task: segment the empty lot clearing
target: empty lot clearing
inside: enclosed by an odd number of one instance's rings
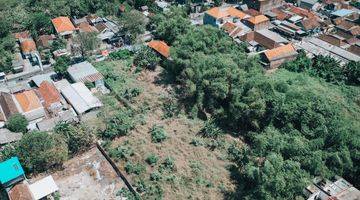
[[[203,126],[203,121],[198,119],[190,119],[183,113],[177,116],[168,118],[164,117],[164,103],[166,99],[173,99],[172,88],[169,86],[157,83],[161,69],[158,68],[155,72],[151,71],[142,72],[137,78],[138,87],[142,88],[142,93],[131,102],[133,106],[138,109],[146,105],[147,109],[143,123],[138,123],[135,128],[126,136],[120,137],[112,141],[111,148],[115,148],[120,146],[129,148],[133,151],[133,155],[128,159],[123,159],[118,161],[118,165],[121,170],[125,172],[127,163],[139,164],[146,169],[139,174],[131,173],[127,175],[134,186],[138,188],[141,193],[145,193],[153,185],[157,185],[161,187],[163,194],[163,199],[224,199],[224,192],[234,190],[235,186],[231,178],[231,174],[226,168],[233,164],[227,160],[227,147],[234,142],[240,143],[240,141],[229,136],[225,136],[218,141],[201,137],[199,132]],[[149,132],[154,125],[163,127],[167,135],[167,139],[160,143],[154,143]],[[175,165],[174,170],[161,173],[159,180],[151,180],[150,176],[154,173],[161,171],[161,166],[165,159],[170,157],[173,159]],[[158,162],[152,166],[146,163],[146,159],[152,154],[158,156]],[[143,195],[144,199],[155,199],[154,195]]]

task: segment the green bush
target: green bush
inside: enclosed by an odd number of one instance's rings
[[[175,162],[174,158],[170,157],[167,157],[162,163],[160,167],[161,170],[165,170],[172,171],[175,169]]]
[[[157,171],[155,171],[151,173],[150,176],[150,180],[153,181],[158,181],[162,179],[162,175]]]
[[[167,135],[163,127],[161,126],[154,125],[151,130],[150,132],[151,134],[152,142],[156,143],[160,143],[164,141],[167,137]]]
[[[118,196],[126,198],[126,200],[140,200],[141,198],[135,195],[127,188],[124,187],[120,189],[116,194],[116,196]]]
[[[203,146],[204,145],[202,141],[200,139],[194,138],[193,138],[190,143],[192,145],[197,147],[198,146]]]
[[[110,58],[113,60],[118,60],[127,59],[131,57],[132,55],[132,54],[129,50],[125,49],[121,49],[123,50],[119,50],[115,52],[111,52],[109,55],[109,59]]]
[[[173,117],[177,117],[179,115],[180,111],[179,107],[175,101],[170,99],[168,99],[164,101],[163,105],[163,109],[162,109],[164,113],[162,118],[165,119],[171,118]]]
[[[101,132],[101,136],[106,139],[113,139],[119,136],[123,136],[128,134],[130,130],[131,130],[135,127],[134,114],[130,109],[119,109],[114,116],[113,116],[106,120],[106,127],[105,131]]]
[[[129,174],[134,174],[139,175],[145,172],[146,169],[145,166],[139,163],[134,164],[130,161],[126,163],[125,167],[125,171]]]
[[[128,159],[134,155],[134,152],[132,148],[127,146],[123,146],[121,145],[115,148],[110,149],[109,154],[109,155],[117,161],[120,160],[128,161]]]
[[[159,63],[160,59],[155,53],[153,50],[146,46],[144,46],[136,53],[134,59],[134,63],[137,67],[142,69],[145,68],[152,70],[154,70],[157,64]]]
[[[208,120],[205,124],[202,130],[201,131],[201,132],[204,137],[213,138],[215,139],[222,135],[223,135],[223,134],[222,130],[218,127],[212,119],[210,120]]]
[[[20,132],[25,133],[27,130],[28,122],[26,118],[22,115],[17,113],[17,114],[12,115],[9,119],[6,125],[6,126],[10,131],[15,132]]]
[[[95,137],[93,133],[90,129],[83,125],[74,125],[64,122],[60,122],[55,126],[54,130],[55,134],[58,134],[63,136],[67,142],[70,153],[75,154],[79,152],[82,152],[88,149],[94,144],[95,138]]]
[[[146,159],[146,161],[149,165],[153,166],[158,162],[159,158],[158,156],[154,154],[150,154]]]
[[[15,144],[14,148],[8,148],[5,155],[1,151],[1,158],[4,159],[14,156],[18,156],[21,164],[27,172],[43,172],[53,167],[59,166],[63,165],[61,164],[68,159],[68,147],[63,137],[57,134],[51,134],[44,132],[32,132],[24,135],[20,141]]]

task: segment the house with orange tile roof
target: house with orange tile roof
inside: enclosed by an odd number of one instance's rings
[[[35,41],[31,38],[26,38],[28,39],[24,39],[20,40],[20,47],[21,51],[25,58],[31,57],[31,55],[37,52],[36,44]]]
[[[169,46],[163,41],[155,40],[151,40],[153,41],[150,41],[147,45],[158,53],[165,58],[169,58],[170,56],[170,46]]]
[[[270,20],[264,15],[258,15],[248,18],[244,19],[244,23],[253,30],[255,30],[268,29],[270,25]]]
[[[55,18],[51,20],[54,27],[58,35],[66,37],[71,37],[71,36],[74,32],[76,29],[71,21],[68,17],[61,16],[56,18]]]
[[[273,69],[278,67],[285,62],[295,60],[298,53],[297,52],[294,46],[291,43],[286,45],[280,46],[276,48],[265,51],[261,56],[261,58],[263,62],[268,68]]]
[[[63,106],[61,102],[61,97],[60,93],[53,84],[48,81],[43,81],[40,85],[38,89],[38,93],[39,91],[41,101],[44,106],[49,112],[53,113],[61,110]]]
[[[14,94],[20,113],[24,115],[26,119],[30,122],[34,121],[41,120],[45,117],[45,112],[39,98],[34,90],[27,90],[22,92]]]
[[[219,27],[224,23],[227,21],[236,22],[234,21],[239,21],[250,16],[234,7],[214,7],[205,12],[204,16],[203,21],[204,24],[213,25],[211,26]]]
[[[242,28],[231,22],[227,22],[225,23],[221,26],[221,30],[222,28],[230,37],[234,38],[238,36],[239,36],[239,35],[243,30]]]

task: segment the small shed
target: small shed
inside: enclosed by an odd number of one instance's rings
[[[35,200],[39,200],[49,196],[49,195],[53,194],[59,190],[59,189],[54,180],[52,176],[50,175],[34,183],[29,185],[29,188],[31,193]]]
[[[25,176],[24,171],[19,161],[18,157],[13,157],[1,163],[0,164],[0,185],[5,188],[6,188],[10,187],[19,182],[23,180],[24,180]]]
[[[22,138],[23,134],[22,133],[18,133],[12,132],[9,130],[5,128],[1,128],[0,131],[0,146],[3,145],[13,142],[18,141]]]
[[[68,74],[69,74],[71,79],[75,82],[79,82],[86,83],[86,82],[95,83],[96,86],[104,85],[103,76],[90,62],[86,61],[79,63],[70,66],[67,70]]]

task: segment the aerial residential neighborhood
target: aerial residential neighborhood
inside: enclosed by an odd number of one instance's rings
[[[207,1],[73,0],[45,1],[33,0],[0,0],[0,200],[26,200],[61,199],[65,200],[202,199],[246,199],[360,200],[360,2],[355,0],[275,0]]]

